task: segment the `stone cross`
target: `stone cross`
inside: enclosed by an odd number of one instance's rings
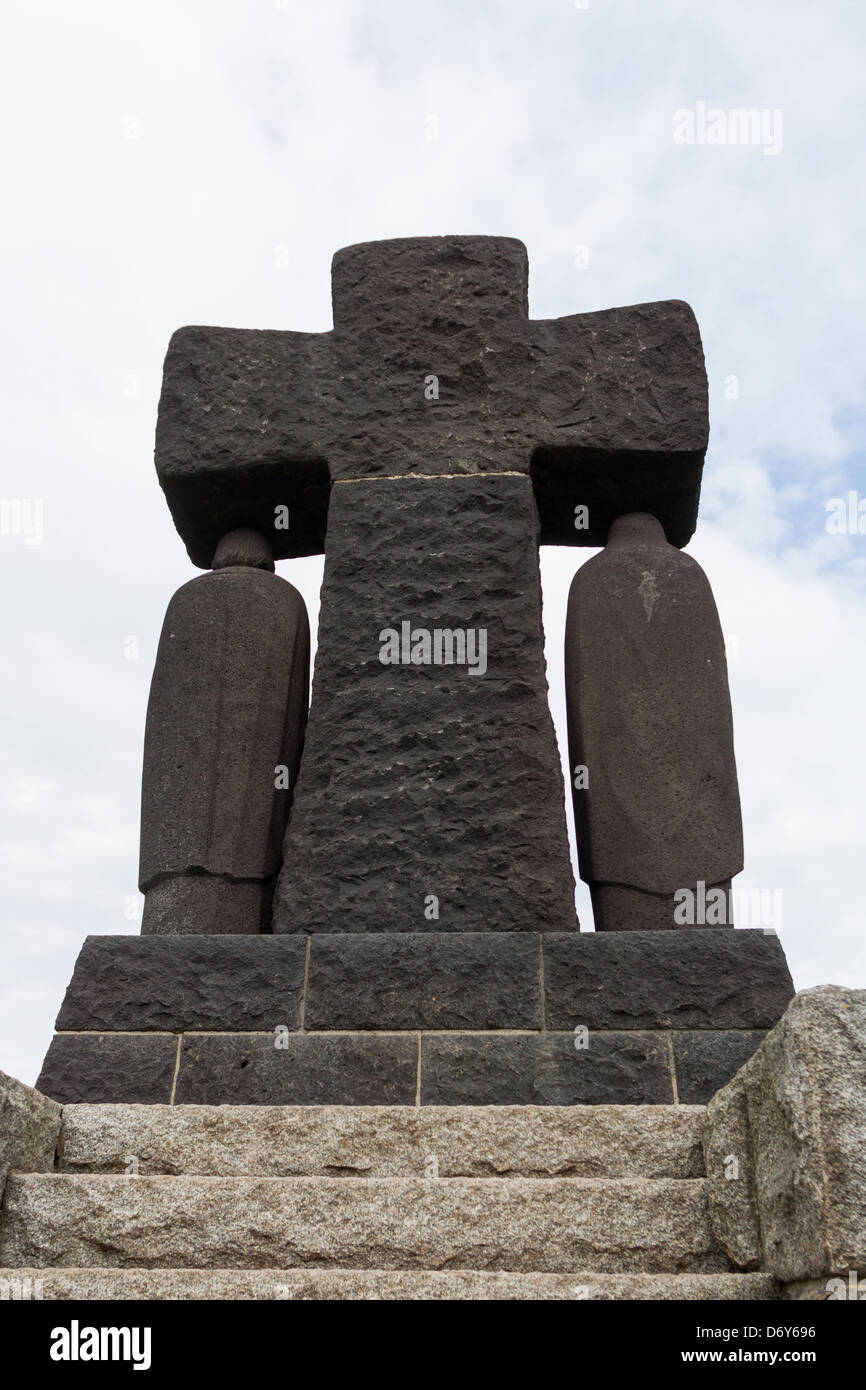
[[[684,546],[694,529],[708,426],[705,370],[697,324],[687,304],[671,301],[545,320],[528,319],[526,250],[518,240],[486,237],[435,237],[361,244],[338,252],[333,261],[334,329],[324,334],[189,327],[174,334],[167,356],[157,432],[157,467],[175,522],[195,564],[209,566],[220,538],[241,526],[266,533],[277,559],[326,551],[315,673],[304,755],[286,838],[273,922],[276,931],[570,930],[576,928],[560,766],[546,697],[538,543],[602,545],[614,519],[625,512],[651,511],[673,545]]]

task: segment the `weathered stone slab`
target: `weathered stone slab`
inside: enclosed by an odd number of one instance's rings
[[[186,936],[176,937],[88,936],[80,953],[56,1025],[59,1031],[251,1031],[298,1026],[307,943],[299,938]]]
[[[449,1271],[296,1269],[244,1270],[37,1269],[6,1270],[0,1278],[0,1298],[4,1279],[11,1285],[40,1286],[40,1296],[47,1300],[285,1300],[514,1301],[587,1300],[696,1301],[767,1300],[779,1298],[778,1288],[769,1276],[754,1274],[601,1274],[590,1271],[556,1274],[466,1270]]]
[[[778,936],[759,929],[725,931],[696,929],[676,932],[619,932],[545,936],[543,944],[547,1027],[555,1030],[584,1025],[591,1029],[764,1029],[775,1026],[793,995],[793,985]]]
[[[279,1040],[274,1034],[192,1035],[183,1037],[175,1098],[178,1104],[379,1105],[407,1105],[415,1102],[417,1086],[418,1046],[417,1034],[293,1034]]]
[[[421,1059],[421,1105],[502,1105],[669,1104],[674,1098],[667,1040],[659,1035],[633,1033],[591,1033],[587,1047],[577,1046],[575,1033],[423,1035]]]
[[[723,633],[709,583],[697,563],[668,542],[656,516],[638,513],[617,518],[603,551],[578,570],[571,585],[565,639],[566,694],[571,768],[586,768],[586,778],[572,787],[581,877],[592,886],[596,930],[675,928],[676,892],[725,884],[743,868],[743,841]],[[708,913],[706,925],[733,925],[726,912],[719,923]]]
[[[740,1265],[757,1264],[785,1283],[799,1283],[866,1269],[866,1196],[862,1157],[866,1143],[866,992],[824,985],[800,993],[748,1063],[708,1106],[705,1146],[714,1224],[721,1242]],[[731,1156],[736,1160],[740,1180],[730,1180]]]
[[[712,1099],[712,1121],[705,1121],[703,1141],[708,1182],[711,1217],[720,1242],[735,1267],[748,1270],[761,1268],[763,1258],[758,1200],[756,1190],[746,1092],[738,1077],[737,1083],[725,1085]]]
[[[705,1174],[701,1139],[704,1111],[702,1106],[420,1106],[192,1106],[72,1105],[64,1107],[61,1172],[127,1172],[129,1154],[136,1155],[141,1175],[200,1175],[389,1177],[428,1175],[433,1158],[439,1177],[604,1177],[697,1178]]]
[[[5,1218],[0,1236],[0,1261],[5,1267],[67,1265],[108,1267],[209,1268],[338,1267],[360,1269],[465,1269],[562,1272],[591,1268],[600,1272],[724,1272],[728,1265],[714,1243],[708,1219],[705,1182],[693,1180],[579,1179],[424,1179],[130,1177],[102,1175],[13,1175],[8,1180]]]
[[[540,956],[538,936],[512,933],[442,933],[423,935],[403,934],[313,936],[311,943],[305,1011],[306,1029],[467,1029],[538,1028],[541,1024],[540,995]]]
[[[60,1135],[61,1107],[46,1096],[0,1071],[0,1200],[9,1170],[34,1171],[50,1171],[54,1166],[55,1152]]]
[[[753,1054],[767,1035],[765,1031],[751,1030],[701,1030],[673,1033],[674,1059],[679,1100],[685,1104],[706,1104],[721,1087],[725,1086]]]
[[[565,931],[577,928],[565,822],[562,772],[549,708],[541,638],[541,598],[537,556],[537,518],[530,483],[526,477],[389,478],[335,485],[331,503],[311,709],[303,758],[274,907],[274,927],[277,932],[496,931]],[[391,629],[402,637],[403,625],[430,636],[430,662],[382,664],[383,634]],[[436,665],[433,634],[463,633],[467,651],[464,661]]]
[[[82,1102],[113,1103],[123,1102],[145,1104],[166,1103],[170,1101],[177,1051],[177,1038],[172,1034],[140,1033],[57,1033],[50,1044],[37,1085],[39,1090],[62,1104]]]

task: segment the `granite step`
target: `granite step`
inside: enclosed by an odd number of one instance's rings
[[[178,1269],[166,1270],[103,1268],[42,1269],[31,1267],[0,1271],[0,1299],[91,1300],[402,1300],[485,1300],[706,1301],[773,1300],[781,1296],[771,1276],[760,1274],[602,1274],[580,1270],[569,1274],[499,1272],[482,1270],[452,1270],[442,1271],[390,1270]]]
[[[703,1106],[437,1107],[77,1105],[64,1106],[57,1168],[64,1173],[278,1177],[468,1177],[699,1178],[706,1174],[701,1145]]]
[[[711,1235],[706,1179],[580,1178],[415,1178],[128,1176],[105,1174],[11,1173],[7,1181],[0,1238],[0,1266],[207,1269],[331,1268],[381,1270],[484,1270],[517,1273],[566,1273],[589,1269],[601,1273],[721,1273],[731,1269]]]

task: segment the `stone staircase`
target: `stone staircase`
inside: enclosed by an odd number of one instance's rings
[[[770,1276],[735,1272],[711,1235],[701,1134],[704,1106],[197,1106],[73,1104],[63,1107],[53,1172],[9,1172],[0,1221],[0,1286],[11,1296],[53,1299],[773,1299],[781,1295]]]

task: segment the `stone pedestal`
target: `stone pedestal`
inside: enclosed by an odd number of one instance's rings
[[[688,933],[353,933],[263,937],[89,937],[81,951],[38,1086],[57,1101],[219,1104],[461,1105],[663,1104],[704,1102],[742,1066],[782,1014],[794,991],[777,936],[769,932],[696,930]]]

